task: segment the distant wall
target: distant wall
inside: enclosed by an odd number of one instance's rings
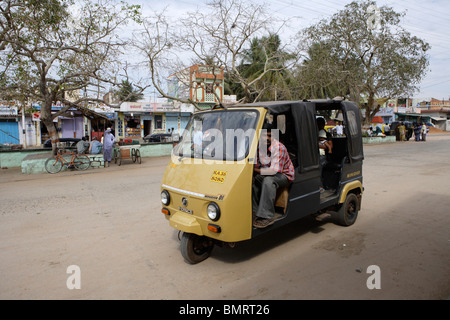
[[[396,137],[394,136],[378,136],[376,137],[363,137],[363,144],[374,144],[391,143],[395,143],[396,141]]]
[[[30,155],[43,154],[48,154],[49,157],[52,153],[48,150],[40,149],[27,149],[25,150],[6,150],[0,151],[0,167],[20,167],[22,163],[22,162],[26,157]]]
[[[42,163],[42,158],[46,158],[51,156],[51,150],[45,149],[26,149],[24,150],[6,150],[0,151],[0,167],[22,167],[22,163],[26,157],[27,159],[27,166],[36,167],[29,161],[34,161],[34,157],[37,163]],[[166,156],[170,155],[173,147],[172,143],[148,143],[146,144],[141,144],[140,149],[141,157],[155,157]],[[33,171],[37,170],[35,168]]]

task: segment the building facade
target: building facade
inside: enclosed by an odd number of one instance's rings
[[[170,87],[169,94],[174,97],[195,102],[200,108],[209,108],[222,102],[224,98],[224,70],[218,67],[203,65],[193,65],[169,77]]]
[[[181,135],[190,117],[192,109],[175,102],[169,100],[154,103],[142,102],[125,102],[121,104],[120,109],[117,113],[117,119],[115,129],[116,139],[127,139],[138,140],[155,133],[164,133],[173,131]]]

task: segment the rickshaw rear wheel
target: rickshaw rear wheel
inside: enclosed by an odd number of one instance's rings
[[[357,196],[353,193],[349,193],[347,196],[345,201],[341,206],[337,212],[336,218],[338,223],[343,226],[349,226],[354,224],[357,218],[359,206],[359,201]]]
[[[180,249],[182,255],[187,262],[191,264],[195,264],[200,262],[208,258],[212,250],[214,245],[211,239],[203,236],[199,236],[195,234],[183,232],[181,239]]]

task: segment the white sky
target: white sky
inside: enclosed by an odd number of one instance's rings
[[[450,0],[377,0],[377,7],[386,5],[393,8],[397,12],[407,12],[401,25],[413,35],[417,36],[430,44],[431,48],[428,52],[430,62],[429,71],[420,86],[420,92],[415,93],[414,97],[426,98],[433,97],[437,99],[450,99]],[[267,4],[268,11],[281,17],[292,19],[291,28],[298,31],[334,14],[345,7],[351,0],[340,1],[336,0],[272,0],[259,2]],[[181,16],[186,12],[193,11],[205,6],[208,0],[128,0],[129,3],[140,4],[143,9],[143,13],[154,11],[160,11],[165,8],[170,15]]]

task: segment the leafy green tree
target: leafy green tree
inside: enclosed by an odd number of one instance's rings
[[[119,90],[117,92],[118,97],[120,101],[124,101],[135,102],[143,98],[143,94],[140,89],[135,89],[132,83],[127,80],[122,80]]]
[[[350,3],[329,19],[325,19],[303,31],[301,42],[312,45],[320,43],[326,44],[323,54],[329,53],[324,61],[331,62],[330,69],[315,70],[317,63],[302,65],[308,72],[309,76],[317,75],[320,79],[322,71],[330,71],[336,78],[336,83],[325,82],[327,89],[339,88],[339,91],[359,104],[363,96],[367,98],[365,122],[369,124],[373,117],[379,110],[378,98],[387,98],[410,95],[414,92],[426,73],[429,64],[426,53],[430,47],[425,41],[411,34],[401,26],[401,20],[404,14],[395,12],[392,8],[385,6],[378,8],[375,1],[362,0]]]
[[[261,101],[290,99],[292,97],[290,87],[292,76],[287,64],[295,60],[296,56],[282,50],[280,37],[276,34],[271,34],[260,38],[253,38],[250,44],[250,48],[244,51],[242,55],[243,59],[238,69],[245,82],[251,83],[254,82],[253,90],[245,92],[240,82],[234,82],[231,77],[227,77],[227,87],[230,93],[237,94],[240,99],[246,97],[248,101]]]
[[[359,67],[359,62],[356,56],[347,56],[344,60],[337,50],[333,49],[332,44],[323,41],[311,44],[307,51],[307,55],[294,72],[297,85],[298,98],[317,99],[325,99],[339,96],[346,97],[352,97],[353,100],[358,101],[360,96],[357,93],[359,88],[358,83],[362,83],[361,75],[363,71]]]

